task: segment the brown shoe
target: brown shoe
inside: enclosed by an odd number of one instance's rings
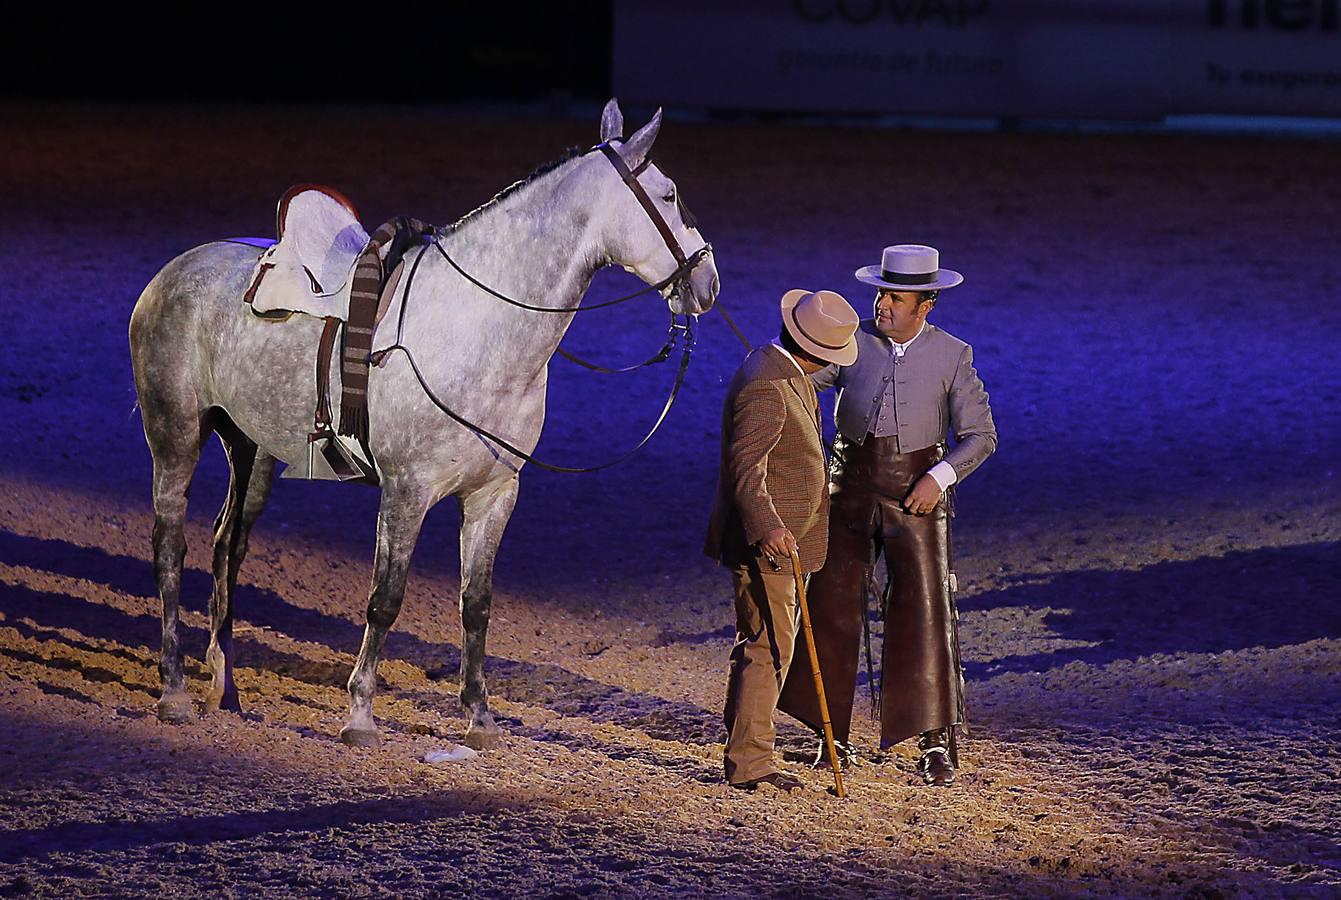
[[[804,784],[798,777],[782,772],[773,772],[754,780],[730,784],[732,788],[752,792],[756,790],[761,784],[768,784],[781,791],[788,793],[804,788]]]
[[[939,786],[949,786],[954,782],[955,771],[950,761],[948,749],[941,747],[933,747],[925,752],[918,763],[918,771],[922,773],[925,781],[928,785]]]

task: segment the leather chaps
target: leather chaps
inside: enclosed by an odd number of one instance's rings
[[[880,691],[881,749],[927,731],[964,723],[963,684],[949,564],[949,511],[946,497],[926,516],[913,516],[899,505],[918,478],[944,455],[939,446],[899,455],[895,438],[868,437],[861,445],[837,435],[830,464],[831,497],[828,553],[825,566],[811,577],[807,593],[830,716],[836,740],[849,741],[867,594],[876,560],[884,553],[888,577]],[[819,731],[821,722],[812,674],[807,666],[792,666],[777,707]],[[797,636],[796,659],[807,658],[804,634]]]

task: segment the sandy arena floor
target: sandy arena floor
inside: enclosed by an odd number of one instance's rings
[[[716,467],[718,405],[741,351],[716,315],[707,317],[684,396],[663,432],[631,463],[594,477],[528,472],[499,564],[488,668],[491,693],[508,735],[502,748],[461,764],[420,761],[460,740],[455,506],[431,513],[380,677],[381,748],[351,751],[334,739],[346,713],[345,683],[361,635],[377,495],[370,488],[281,482],[254,535],[238,593],[238,681],[244,710],[174,727],[156,721],[158,616],[150,555],[149,464],[131,389],[125,322],[142,286],[174,255],[213,237],[271,233],[274,201],[291,182],[329,182],[356,200],[369,226],[402,212],[446,223],[570,145],[594,142],[597,123],[469,121],[415,110],[175,108],[0,107],[0,248],[8,352],[0,366],[0,874],[0,896],[245,896],[594,895],[1335,896],[1341,891],[1341,503],[1336,449],[1341,440],[1341,170],[1336,143],[1174,136],[940,134],[668,122],[656,149],[716,246],[725,302],[757,342],[776,329],[775,299],[792,286],[837,288],[862,308],[870,299],[849,274],[897,240],[934,243],[968,282],[946,295],[933,320],[973,343],[1001,433],[1001,451],[962,487],[956,528],[972,730],[959,783],[947,791],[921,786],[909,746],[851,772],[846,802],[826,795],[827,776],[805,768],[808,734],[786,723],[782,752],[811,789],[801,796],[735,793],[720,783],[720,709],[731,629],[728,577],[698,553]],[[607,380],[556,360],[543,453],[565,463],[598,461],[635,440],[660,407],[671,371]],[[196,479],[184,597],[189,686],[202,697],[210,525],[226,483],[222,454],[211,448]],[[641,306],[579,320],[565,346],[594,356],[634,358],[662,340],[664,312]],[[594,290],[611,296],[630,285],[624,274],[601,276]],[[869,748],[876,729],[860,717],[857,738]]]

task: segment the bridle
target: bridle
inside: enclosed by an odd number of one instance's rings
[[[682,285],[697,267],[712,254],[712,246],[707,242],[692,254],[687,256],[666,220],[637,179],[652,163],[648,156],[632,171],[610,143],[623,138],[612,138],[593,147],[588,153],[598,149],[605,155],[656,227],[677,265],[669,275],[657,282],[612,300],[588,306],[558,307],[544,307],[518,300],[496,290],[480,281],[464,269],[442,246],[439,233],[434,234],[432,243],[439,253],[459,274],[476,287],[504,302],[522,309],[542,313],[577,313],[607,308],[669,287]],[[683,223],[689,228],[697,228],[697,219],[682,202],[677,191],[676,201]]]
[[[677,343],[681,344],[681,359],[673,385],[660,414],[645,436],[633,447],[613,460],[591,467],[569,467],[547,463],[521,450],[508,441],[461,416],[446,405],[429,386],[408,347],[403,344],[404,323],[414,277],[426,253],[420,252],[407,273],[398,319],[395,343],[369,355],[370,364],[379,367],[394,350],[404,353],[418,382],[428,398],[438,409],[458,423],[517,457],[549,471],[573,473],[595,472],[623,462],[647,444],[666,418],[681,388],[696,341],[693,315],[672,313],[666,344],[653,357],[636,365],[615,369],[594,365],[556,347],[556,352],[568,359],[595,371],[612,374],[629,372],[669,359]],[[632,171],[611,143],[623,138],[610,138],[591,149],[601,151],[636,198],[666,244],[678,266],[666,278],[627,295],[588,307],[542,307],[512,298],[483,283],[466,271],[443,247],[439,228],[432,233],[431,244],[458,273],[473,285],[499,300],[526,310],[543,313],[573,313],[604,308],[671,287],[674,293],[685,289],[692,272],[712,254],[710,243],[687,256],[666,220],[637,178],[652,163],[648,156]],[[685,227],[696,228],[697,220],[679,198],[677,190],[676,203]]]
[[[646,156],[635,170],[630,170],[623,159],[607,139],[596,146],[606,157],[657,228],[677,264],[677,272],[684,269],[686,277],[698,263],[688,261],[675,235],[638,180],[638,176],[651,164],[650,156]],[[687,228],[696,228],[697,220],[682,202],[677,191],[676,196],[677,207]],[[704,249],[710,250],[710,245],[705,243]]]

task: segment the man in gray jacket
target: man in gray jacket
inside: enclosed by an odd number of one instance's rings
[[[881,749],[917,735],[922,755],[918,768],[928,784],[950,785],[958,763],[957,732],[965,717],[948,527],[951,508],[949,489],[974,471],[996,449],[997,437],[986,391],[974,368],[971,346],[926,322],[940,291],[963,282],[960,273],[940,268],[938,251],[920,244],[885,247],[881,264],[857,270],[857,280],[877,287],[873,319],[864,320],[857,331],[858,359],[850,366],[829,366],[812,377],[818,388],[838,387],[837,428],[830,465],[830,520],[827,562],[812,578],[808,594],[834,735],[850,755],[849,735],[861,638],[875,559],[884,552],[888,576],[880,695]],[[792,671],[777,707],[818,729],[821,719],[811,676]],[[801,635],[796,652],[805,656]]]

